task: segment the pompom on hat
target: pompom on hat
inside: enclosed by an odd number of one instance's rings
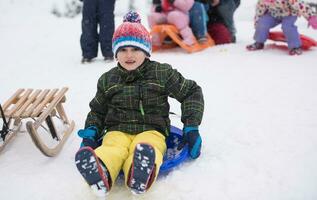
[[[112,42],[112,50],[116,58],[119,50],[124,47],[135,47],[141,49],[148,56],[150,56],[152,50],[152,46],[150,34],[142,24],[141,25],[141,20],[140,16],[137,12],[131,11],[125,15],[123,19],[123,23],[116,29],[113,35]]]

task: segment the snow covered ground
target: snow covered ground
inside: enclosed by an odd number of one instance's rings
[[[236,15],[236,23],[238,31],[236,44],[217,46],[198,53],[188,54],[180,49],[153,53],[151,59],[170,63],[186,77],[196,80],[203,88],[206,107],[203,122],[200,128],[204,144],[201,157],[197,161],[186,163],[165,177],[161,177],[149,192],[140,196],[134,196],[124,186],[120,180],[106,198],[116,200],[123,199],[210,200],[317,200],[317,94],[317,48],[313,49],[300,56],[291,57],[287,53],[268,45],[265,50],[256,52],[247,52],[244,47],[252,41],[253,29],[253,19],[255,0],[244,0]],[[79,42],[81,17],[70,18],[58,18],[50,13],[53,3],[60,3],[64,0],[0,0],[0,53],[1,57],[0,72],[0,102],[4,101],[18,88],[53,88],[66,86],[70,88],[65,106],[68,114],[76,123],[75,129],[59,155],[53,158],[44,157],[35,146],[24,128],[0,155],[0,199],[13,200],[31,199],[36,200],[65,200],[96,199],[77,171],[74,162],[74,154],[78,148],[80,141],[76,133],[83,126],[86,115],[89,110],[88,104],[95,92],[97,79],[104,72],[114,66],[115,62],[105,64],[101,57],[91,64],[80,65],[81,53]],[[317,31],[308,28],[304,19],[300,19],[297,24],[301,32],[317,40]],[[125,0],[118,0],[116,14],[125,13]],[[146,5],[137,1],[145,23]],[[179,113],[179,104],[172,100],[171,105],[172,110]],[[122,21],[119,15],[116,19],[117,25]],[[174,123],[181,126],[176,117]]]

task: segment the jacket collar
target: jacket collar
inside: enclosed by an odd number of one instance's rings
[[[119,73],[123,81],[127,83],[132,82],[133,82],[141,77],[143,77],[144,71],[149,60],[147,57],[142,64],[136,69],[131,71],[129,71],[125,69],[118,63],[117,66]]]

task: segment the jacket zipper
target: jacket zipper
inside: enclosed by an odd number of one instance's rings
[[[143,101],[143,96],[142,87],[140,83],[139,86],[139,109],[143,117],[145,115],[143,105],[142,99]]]

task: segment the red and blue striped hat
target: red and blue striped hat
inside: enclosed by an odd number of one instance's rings
[[[146,29],[141,23],[141,19],[139,14],[137,12],[131,11],[125,15],[123,19],[123,23],[116,29],[113,35],[112,42],[112,50],[115,56],[116,57],[117,57],[117,53],[121,48],[126,47],[135,47],[140,49],[145,52],[146,56],[150,56],[152,50],[152,46],[150,34]]]

